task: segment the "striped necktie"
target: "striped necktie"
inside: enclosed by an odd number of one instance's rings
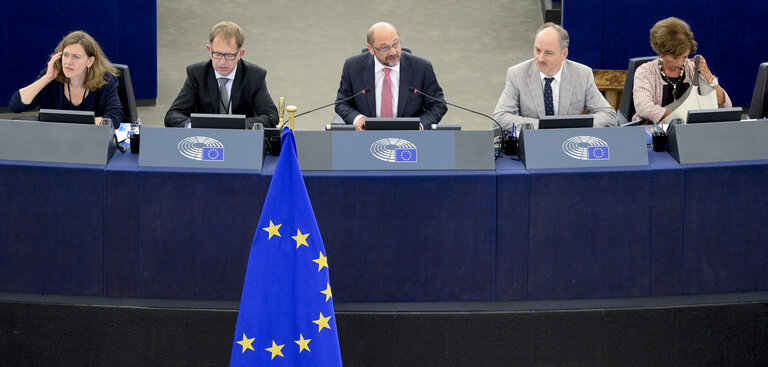
[[[223,77],[218,79],[219,85],[219,104],[220,114],[228,114],[229,106],[229,102],[230,102],[227,90],[226,85],[229,79]]]
[[[390,75],[391,69],[389,68],[383,68],[384,75],[384,79],[382,87],[381,113],[381,117],[393,117],[393,110],[392,83]]]

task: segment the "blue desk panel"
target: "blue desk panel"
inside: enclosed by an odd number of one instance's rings
[[[110,224],[104,227],[104,295],[118,297],[136,297],[138,261],[137,257],[138,223],[139,215],[137,201],[138,184],[136,172],[138,167],[138,155],[125,152],[117,151],[105,168],[105,182],[110,189],[106,192],[105,201],[105,222]]]
[[[433,171],[425,172],[313,171],[303,173],[304,178],[328,256],[334,300],[338,302],[438,301],[476,301],[494,299],[495,220],[495,174],[491,171]],[[265,197],[275,162],[270,156],[264,166],[265,181],[263,186]]]
[[[139,167],[137,171],[138,233],[136,254],[138,267],[136,297],[156,298],[236,300],[240,298],[247,260],[263,202],[259,171],[173,169]]]
[[[76,295],[101,295],[103,291],[103,228],[111,224],[106,222],[104,212],[105,183],[103,166],[47,163],[0,161],[0,265],[0,292],[45,293]]]
[[[681,188],[684,182],[682,167],[667,152],[655,152],[649,150],[649,161],[651,170],[650,185],[650,198],[651,202],[649,224],[650,235],[649,254],[650,263],[649,276],[649,296],[656,296],[677,295],[681,294],[682,281],[681,277],[683,232],[682,228],[683,208],[684,197]],[[642,221],[639,217],[633,220]]]
[[[530,196],[527,300],[649,296],[651,291],[652,254],[668,261],[675,261],[674,244],[652,242],[652,228],[658,208],[654,199],[664,188],[680,187],[681,182],[674,183],[674,175],[654,175],[651,167],[613,168],[535,170],[530,172]],[[672,228],[677,227],[673,217],[658,217]],[[655,165],[656,154],[649,156]]]
[[[768,161],[753,161],[702,165],[684,165],[685,186],[683,261],[683,294],[751,291],[768,289],[768,227],[766,223],[768,216]]]
[[[496,238],[496,285],[495,300],[504,301],[518,301],[526,299],[529,246],[529,227],[530,189],[529,185],[530,175],[521,162],[505,157],[496,159],[496,195],[497,201],[496,224],[497,229]]]
[[[438,301],[498,301],[632,297],[768,290],[768,232],[762,224],[768,213],[768,160],[681,166],[666,153],[648,152],[649,167],[526,171],[519,162],[503,158],[496,161],[496,171],[304,172],[304,176],[328,254],[335,301],[351,302]],[[176,299],[238,300],[251,241],[276,160],[268,156],[263,171],[138,168],[136,155],[117,152],[107,166],[0,161],[0,292],[64,294]]]

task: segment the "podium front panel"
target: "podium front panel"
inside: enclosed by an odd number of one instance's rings
[[[296,135],[299,164],[303,170],[494,170],[493,148],[492,144],[493,138],[492,131],[309,131],[296,131]]]
[[[263,146],[264,134],[262,130],[195,129],[177,128],[156,128],[144,127],[141,131],[141,145],[139,159],[139,166],[148,167],[174,167],[197,168],[230,169],[249,169],[258,170],[262,168],[264,151]]]
[[[676,125],[669,131],[669,153],[681,164],[754,160],[768,159],[768,147],[765,143],[768,139],[768,121],[756,120],[758,121],[728,122]]]
[[[106,165],[116,149],[113,126],[104,126],[62,123],[54,123],[30,121],[0,120],[0,160],[10,160]]]
[[[562,129],[522,130],[519,145],[520,156],[527,169],[542,169],[565,168],[636,166],[648,166],[646,135],[644,127],[627,127],[625,128],[584,128]]]

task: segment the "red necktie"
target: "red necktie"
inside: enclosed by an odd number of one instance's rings
[[[384,79],[382,87],[381,113],[381,117],[393,117],[392,98],[392,87],[390,75],[391,69],[389,68],[384,68]]]

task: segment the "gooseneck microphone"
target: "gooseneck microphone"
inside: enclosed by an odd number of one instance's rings
[[[500,129],[501,133],[501,137],[500,150],[505,152],[505,147],[507,144],[507,138],[505,129],[501,125],[500,123],[490,116],[480,112],[473,110],[454,104],[448,102],[443,99],[438,98],[427,94],[415,88],[411,88],[407,89],[412,93],[422,95],[433,100],[445,103],[447,105],[451,106],[473,113],[487,118],[494,122]]]
[[[302,113],[297,114],[293,117],[296,118],[327,107],[338,104],[338,103],[343,102],[356,97],[362,94],[365,94],[370,93],[370,88],[366,88],[357,93],[356,93],[351,96],[335,101],[332,103],[315,108]]]

